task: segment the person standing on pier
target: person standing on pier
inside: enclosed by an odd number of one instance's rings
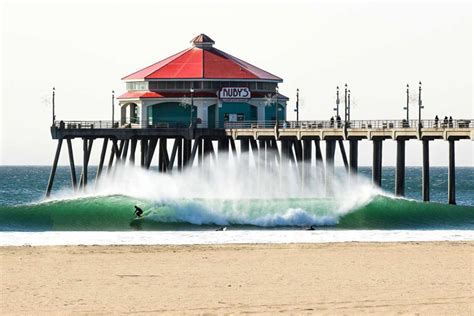
[[[449,118],[449,128],[453,128],[453,119],[451,115]]]
[[[443,128],[446,128],[448,123],[448,118],[449,117],[445,116],[443,122]]]
[[[438,128],[438,125],[439,119],[437,114],[435,117],[435,127]]]
[[[331,117],[330,120],[330,127],[333,128],[334,126],[334,117]]]

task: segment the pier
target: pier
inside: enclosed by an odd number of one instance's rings
[[[199,34],[190,41],[191,46],[186,49],[130,74],[122,78],[127,91],[116,98],[112,90],[111,121],[65,121],[56,119],[53,87],[51,135],[58,142],[46,195],[50,196],[63,141],[67,142],[72,187],[85,189],[88,185],[91,150],[100,150],[96,180],[119,164],[139,165],[148,170],[156,156],[158,161],[158,171],[167,173],[202,167],[205,158],[216,161],[221,157],[235,156],[243,164],[252,165],[250,161],[256,161],[265,169],[281,171],[288,166],[296,170],[302,187],[309,181],[309,168],[318,168],[317,176],[327,184],[334,176],[335,155],[340,155],[348,175],[358,174],[359,144],[361,140],[372,141],[372,182],[379,187],[382,183],[384,142],[391,140],[397,143],[395,194],[403,197],[405,193],[405,158],[407,141],[421,141],[423,150],[422,198],[425,202],[430,200],[429,144],[433,141],[442,140],[448,143],[449,149],[448,202],[455,205],[455,142],[462,140],[474,140],[474,119],[453,120],[447,117],[441,120],[436,116],[435,120],[422,120],[422,83],[419,81],[417,106],[418,118],[410,121],[410,89],[406,84],[406,120],[351,120],[351,91],[346,83],[340,99],[340,89],[336,86],[335,116],[326,121],[316,120],[300,120],[299,105],[299,90],[296,91],[296,121],[288,120],[287,114],[289,98],[279,92],[279,84],[283,82],[282,78],[222,51],[214,47],[215,41],[205,34]],[[75,139],[82,142],[82,170],[79,177],[76,173],[75,160],[72,143]],[[115,119],[115,100],[120,108],[120,118]],[[321,146],[325,146],[325,158],[322,154]],[[349,146],[349,156],[346,152],[346,142]],[[327,195],[332,194],[326,185]]]
[[[375,185],[381,186],[383,147],[384,140],[397,142],[395,194],[401,196],[405,195],[405,147],[407,141],[422,141],[422,201],[430,201],[429,156],[429,146],[431,141],[447,141],[449,162],[448,181],[448,203],[455,204],[455,143],[461,140],[474,140],[474,120],[470,120],[453,120],[448,123],[432,120],[354,120],[338,123],[331,121],[246,121],[225,123],[223,128],[208,128],[206,122],[194,123],[185,128],[164,122],[158,125],[148,125],[144,122],[119,125],[111,121],[55,121],[51,129],[52,138],[58,141],[47,189],[46,196],[50,196],[63,143],[66,140],[71,174],[71,184],[73,188],[84,188],[88,185],[90,158],[92,149],[100,150],[96,180],[119,164],[139,164],[142,168],[149,169],[154,157],[158,156],[158,171],[163,172],[179,172],[187,168],[198,168],[203,165],[204,157],[217,158],[230,155],[261,160],[264,168],[278,167],[286,163],[293,164],[301,175],[303,186],[307,168],[312,167],[311,160],[315,160],[317,167],[324,167],[325,174],[320,177],[330,177],[334,172],[334,160],[336,154],[340,154],[347,172],[358,174],[358,145],[360,140],[369,140],[373,143],[372,180]],[[78,183],[72,141],[82,141],[82,168]],[[321,143],[325,145],[325,157],[322,156]],[[345,148],[349,144],[349,159]],[[168,148],[169,139],[173,144],[172,148]],[[100,140],[101,144],[92,147]],[[137,150],[139,155],[136,163]]]

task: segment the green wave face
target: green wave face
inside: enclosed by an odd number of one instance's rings
[[[269,228],[319,226],[346,229],[474,229],[474,207],[465,207],[431,203],[423,203],[401,199],[395,199],[379,196],[364,204],[345,209],[337,200],[304,198],[284,199],[240,199],[236,200],[216,199],[170,199],[157,202],[117,195],[101,197],[92,197],[53,201],[10,207],[0,207],[0,231],[7,231],[85,230],[118,231],[139,229],[146,230],[171,230],[210,229],[215,225],[249,229],[262,227]],[[145,211],[143,219],[134,219],[134,205],[139,205]]]

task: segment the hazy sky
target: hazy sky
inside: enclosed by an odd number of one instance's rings
[[[333,113],[336,86],[348,82],[353,98],[352,119],[399,119],[404,118],[405,86],[408,82],[415,91],[418,80],[423,82],[424,117],[451,115],[455,118],[474,118],[472,95],[472,6],[471,2],[357,1],[352,2],[326,1],[93,1],[1,1],[0,43],[1,77],[0,164],[51,164],[56,144],[51,138],[49,128],[51,122],[50,93],[53,86],[57,89],[57,119],[110,119],[110,95],[112,88],[119,94],[125,90],[121,77],[171,55],[189,46],[189,40],[199,33],[205,33],[216,41],[216,47],[282,77],[281,92],[290,97],[287,116],[292,120],[295,90],[299,87],[302,100],[301,119],[328,119]],[[456,143],[457,165],[473,166],[474,142],[462,141]],[[431,164],[448,165],[447,143],[442,141],[431,142]],[[421,142],[412,140],[407,144],[407,165],[421,165]],[[395,165],[395,143],[389,140],[384,142],[384,165]],[[360,148],[360,165],[371,165],[371,147],[369,141],[363,141]],[[67,155],[64,150],[60,163],[66,164]],[[414,103],[411,114],[415,119],[417,114]],[[97,162],[97,143],[92,161]],[[80,154],[77,150],[77,164],[81,163]]]

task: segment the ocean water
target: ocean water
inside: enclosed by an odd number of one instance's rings
[[[442,240],[474,240],[474,167],[456,168],[456,191],[457,205],[447,205],[447,168],[435,167],[431,169],[431,203],[421,202],[421,167],[408,167],[406,174],[406,198],[393,197],[394,167],[383,168],[382,188],[376,188],[370,183],[371,168],[360,167],[360,176],[348,177],[342,169],[338,169],[333,180],[325,180],[320,171],[311,167],[304,185],[294,169],[266,171],[227,165],[218,172],[196,168],[180,174],[162,174],[154,170],[147,171],[133,167],[123,167],[111,172],[97,184],[90,178],[87,192],[72,190],[68,167],[58,167],[52,198],[43,198],[51,167],[33,166],[0,166],[0,244],[53,244],[59,240],[64,244],[77,243],[186,243],[284,242],[363,241]],[[138,205],[146,212],[141,220],[134,217],[134,205]],[[226,227],[225,235],[214,231],[220,227]],[[90,175],[95,174],[95,168],[91,167]],[[311,225],[314,231],[306,231]],[[64,234],[58,239],[58,232]]]

